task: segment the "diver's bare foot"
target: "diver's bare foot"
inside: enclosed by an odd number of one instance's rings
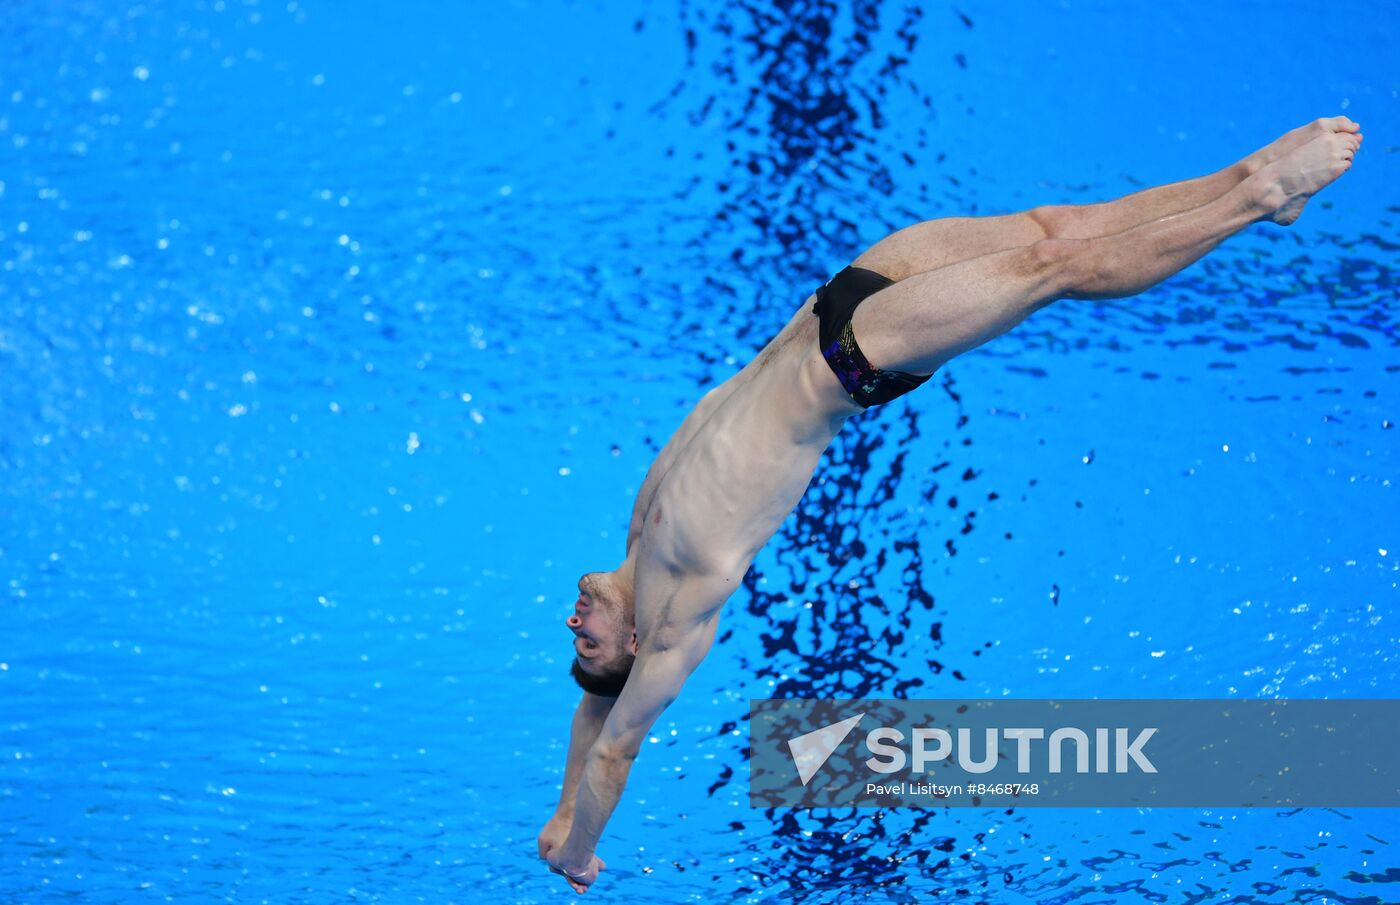
[[[1298,127],[1284,134],[1268,145],[1258,150],[1241,161],[1247,173],[1252,174],[1315,139],[1333,133],[1351,133],[1361,140],[1360,125],[1345,116],[1320,118]]]
[[[1348,132],[1329,132],[1306,143],[1266,166],[1248,179],[1242,187],[1248,190],[1267,218],[1282,225],[1290,225],[1297,220],[1304,206],[1311,197],[1349,169],[1360,142],[1359,136]]]

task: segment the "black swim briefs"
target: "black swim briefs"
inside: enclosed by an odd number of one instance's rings
[[[852,319],[855,309],[869,296],[895,282],[880,274],[863,268],[846,267],[817,291],[813,311],[819,318],[819,345],[824,358],[852,399],[861,406],[868,407],[886,403],[917,388],[930,378],[900,371],[879,369],[870,363],[857,345],[852,328]]]

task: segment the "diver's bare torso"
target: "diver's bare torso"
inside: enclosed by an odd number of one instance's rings
[[[642,516],[639,541],[634,551],[639,580],[649,571],[654,592],[636,594],[636,613],[639,641],[662,620],[703,618],[706,614],[668,609],[664,615],[654,610],[658,601],[671,599],[659,587],[683,580],[685,576],[711,576],[732,593],[758,551],[768,542],[805,493],[821,457],[847,417],[862,410],[847,395],[821,355],[817,340],[818,323],[808,299],[777,336],[743,369],[703,399],[664,451],[663,473]],[[717,608],[724,600],[705,603],[698,597],[694,606]]]

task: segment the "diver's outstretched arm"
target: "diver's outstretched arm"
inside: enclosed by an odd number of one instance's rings
[[[559,802],[554,814],[536,839],[540,857],[546,859],[550,851],[562,846],[572,827],[576,795],[588,753],[599,735],[615,700],[584,692],[573,716],[565,773]]]

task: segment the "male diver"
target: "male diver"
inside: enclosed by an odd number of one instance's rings
[[[1307,123],[1221,171],[1106,202],[1079,206],[1044,206],[1006,216],[937,219],[908,226],[877,242],[815,292],[747,366],[703,396],[653,462],[635,500],[622,563],[612,570],[583,574],[567,626],[573,636],[573,676],[584,691],[574,717],[560,802],[538,838],[539,854],[581,894],[605,866],[595,850],[646,735],[712,645],[722,605],[740,584],[748,565],[802,498],[823,452],[849,416],[912,391],[952,358],[1008,331],[1038,309],[1058,299],[1115,299],[1137,294],[1179,272],[1237,232],[1263,219],[1289,226],[1310,198],[1349,169],[1362,140],[1358,124],[1340,115]]]

